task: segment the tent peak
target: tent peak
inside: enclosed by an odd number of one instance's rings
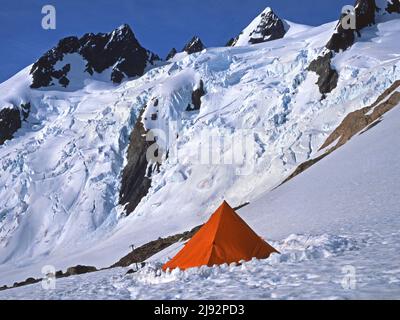
[[[238,262],[242,260],[248,261],[253,258],[262,259],[268,258],[271,254],[277,251],[254,232],[251,228],[235,211],[225,200],[209,219],[173,258],[161,267],[164,270],[178,268],[184,270],[193,267],[198,267],[204,265],[211,266],[226,263]]]

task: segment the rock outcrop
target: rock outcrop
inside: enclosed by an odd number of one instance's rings
[[[17,130],[21,128],[22,122],[20,112],[17,108],[5,108],[1,110],[0,111],[0,145],[4,144],[5,141],[13,138],[13,136]]]
[[[120,204],[125,206],[126,214],[128,215],[133,212],[143,197],[147,194],[151,184],[151,172],[148,172],[148,161],[146,155],[148,148],[155,142],[146,141],[146,131],[141,120],[144,109],[137,121],[135,126],[131,134],[127,157],[127,164],[123,170],[120,194]]]
[[[181,50],[188,53],[189,54],[200,52],[205,49],[205,47],[200,38],[196,36],[195,36],[184,46],[185,47]]]
[[[21,128],[23,121],[27,121],[30,113],[31,107],[31,103],[25,103],[20,105],[20,108],[15,107],[9,108],[4,108],[0,110],[0,145],[4,144],[5,141],[12,139],[17,130]]]
[[[341,16],[333,34],[325,47],[328,51],[324,53],[312,62],[307,70],[317,72],[319,77],[317,83],[323,98],[334,89],[336,88],[338,79],[338,74],[335,69],[331,66],[331,60],[334,54],[347,49],[353,45],[356,39],[356,36],[361,36],[361,30],[368,26],[371,26],[375,24],[375,14],[380,10],[376,5],[375,0],[357,0],[354,6],[355,12],[355,29],[344,27],[348,21],[344,21],[349,17],[350,12],[341,15]]]
[[[110,80],[115,83],[119,83],[125,78],[143,75],[145,69],[148,64],[152,64],[157,60],[159,60],[158,56],[143,48],[140,44],[129,26],[125,24],[110,33],[101,33],[97,34],[89,33],[80,38],[76,37],[68,37],[61,40],[58,45],[47,52],[32,66],[31,73],[33,79],[31,87],[36,88],[46,87],[58,84],[63,87],[67,87],[70,83],[69,74],[72,69],[80,68],[79,64],[73,65],[69,62],[65,61],[66,56],[74,54],[83,59],[85,66],[85,70],[74,70],[91,75],[95,73],[101,73],[107,69],[112,68]]]
[[[337,86],[338,78],[338,74],[336,70],[332,68],[331,64],[331,60],[333,56],[333,54],[330,50],[311,62],[307,70],[315,72],[318,76],[317,84],[319,88],[320,93],[322,94],[324,99],[326,94],[332,91]]]
[[[235,38],[233,38],[228,41],[227,46],[245,45],[254,44],[276,40],[284,37],[286,33],[289,28],[286,22],[277,16],[272,9],[268,7],[257,17],[253,21],[248,27],[244,29],[240,35]]]
[[[328,42],[326,46],[329,49],[335,52],[338,52],[342,50],[346,50],[354,44],[356,37],[356,35],[361,36],[360,31],[364,28],[375,24],[375,15],[379,8],[376,5],[375,0],[357,0],[354,6],[355,10],[355,21],[356,29],[347,29],[343,27],[343,19],[345,19],[348,14],[342,14],[340,18],[334,33],[331,38]]]
[[[98,271],[97,270],[97,268],[92,266],[88,266],[79,265],[72,267],[70,267],[68,268],[66,272],[66,273],[63,274],[64,277],[68,277],[68,276],[84,274],[94,272]]]
[[[261,13],[261,21],[251,35],[249,41],[252,44],[260,43],[274,40],[278,39],[283,38],[286,33],[284,22],[271,10]]]
[[[188,105],[186,111],[195,111],[200,110],[201,106],[201,99],[206,93],[204,87],[204,83],[201,79],[200,82],[200,83],[197,89],[195,89],[192,93],[192,103]]]
[[[390,13],[400,13],[400,0],[390,0],[392,1],[388,2],[388,7],[387,5],[386,11]]]
[[[166,59],[167,61],[171,59],[177,54],[177,50],[174,48],[172,48],[166,57]]]

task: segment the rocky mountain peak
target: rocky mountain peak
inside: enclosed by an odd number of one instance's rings
[[[63,87],[68,87],[70,83],[69,74],[72,68],[76,72],[81,72],[87,76],[101,73],[107,69],[111,68],[111,73],[110,80],[115,83],[119,83],[125,78],[143,75],[145,69],[148,64],[153,64],[155,60],[159,60],[158,56],[143,48],[138,41],[129,25],[124,24],[110,33],[88,33],[80,38],[76,37],[68,37],[60,40],[58,44],[38,59],[31,69],[32,81],[31,88],[38,88],[59,85]],[[79,55],[85,66],[84,70],[80,70],[82,63],[76,63],[76,57],[73,59],[66,59],[67,55]]]
[[[249,42],[253,44],[263,42],[269,41],[281,38],[285,35],[286,31],[283,21],[273,12],[271,8],[267,8],[261,15],[261,20],[254,31],[252,33]]]
[[[260,43],[274,40],[278,39],[283,38],[287,31],[289,27],[285,21],[278,17],[270,7],[268,7],[250,23],[248,27],[245,28],[239,36],[229,41],[227,45],[233,46],[237,46]]]
[[[177,52],[176,48],[172,48],[167,55],[166,58],[167,61],[173,58],[177,53]]]
[[[195,36],[184,46],[185,47],[181,50],[186,52],[189,54],[191,54],[202,51],[205,47],[200,38],[196,36]]]

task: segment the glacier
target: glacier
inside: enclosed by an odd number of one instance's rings
[[[336,22],[317,27],[293,26],[282,39],[250,46],[222,48],[209,48],[191,55],[177,55],[170,61],[157,63],[141,77],[115,85],[96,79],[79,79],[84,85],[73,90],[30,89],[29,66],[0,86],[0,108],[30,102],[32,106],[30,117],[12,139],[0,147],[0,285],[8,285],[31,276],[41,276],[41,268],[46,264],[54,265],[57,270],[78,264],[94,265],[99,268],[109,266],[128,253],[130,244],[138,246],[158,238],[185,231],[206,221],[223,199],[235,206],[250,202],[249,206],[240,211],[255,227],[257,231],[271,241],[281,242],[292,234],[308,233],[318,235],[335,233],[333,229],[324,231],[325,219],[309,229],[322,207],[311,207],[297,216],[291,211],[287,218],[278,213],[296,200],[294,193],[282,194],[275,204],[274,216],[264,214],[270,207],[270,203],[264,204],[265,194],[276,195],[273,191],[298,165],[316,155],[322,143],[348,113],[371,103],[400,76],[400,59],[398,37],[400,26],[398,17],[382,17],[377,25],[365,29],[361,38],[349,50],[336,54],[332,63],[339,73],[338,87],[322,100],[316,82],[318,76],[307,70],[308,64],[322,52],[335,27]],[[179,137],[171,142],[170,149],[179,152],[178,162],[174,157],[164,158],[158,172],[153,173],[151,189],[132,214],[126,216],[118,198],[122,170],[125,164],[130,133],[138,120],[148,129],[159,128],[167,130],[172,123],[179,123]],[[255,144],[254,166],[249,174],[238,175],[236,169],[243,169],[243,165],[220,165],[202,164],[197,157],[203,133],[230,138],[242,133]],[[189,112],[185,109],[200,81],[204,82],[206,92],[199,111]],[[151,121],[153,99],[159,99],[158,122]],[[226,155],[236,146],[229,142],[221,147],[220,154]],[[305,183],[295,190],[309,189]],[[360,218],[357,214],[349,218],[351,222]],[[292,183],[275,190],[285,190]],[[138,117],[145,106],[144,117]]]

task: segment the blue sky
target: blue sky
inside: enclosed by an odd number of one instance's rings
[[[5,80],[26,66],[32,63],[42,54],[53,46],[63,37],[71,35],[82,35],[87,32],[108,32],[124,23],[128,23],[143,46],[164,57],[173,46],[179,49],[194,35],[200,36],[206,46],[222,46],[232,37],[236,35],[260,12],[267,6],[272,7],[277,14],[283,18],[296,22],[312,25],[317,25],[337,19],[343,5],[352,4],[353,0],[211,0],[72,0],[1,0],[0,13],[0,38],[2,43],[0,53],[0,82]],[[45,4],[53,4],[57,10],[57,30],[45,30],[40,27],[42,18],[41,9]]]

